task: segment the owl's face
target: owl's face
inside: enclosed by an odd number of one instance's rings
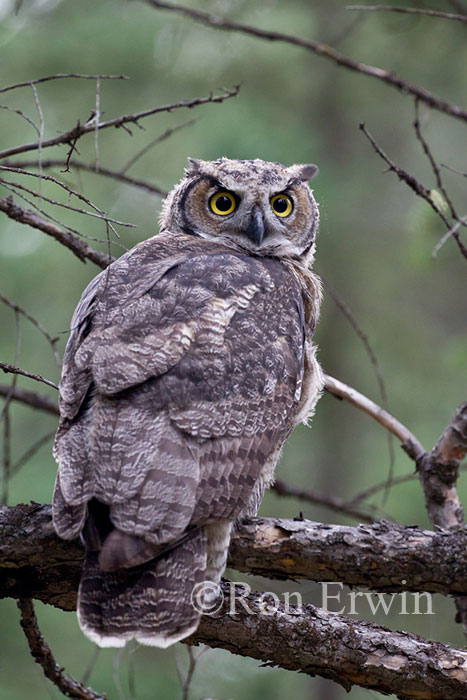
[[[259,160],[231,160],[222,158],[215,161],[202,161],[190,159],[190,168],[185,172],[185,177],[168,196],[163,207],[161,230],[177,231],[220,242],[226,245],[258,255],[269,255],[281,257],[305,257],[312,254],[314,241],[319,219],[318,206],[306,182],[315,176],[318,169],[313,165],[294,165],[288,168],[276,163]]]

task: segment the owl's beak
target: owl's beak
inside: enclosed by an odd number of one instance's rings
[[[258,246],[262,243],[265,233],[265,226],[262,211],[260,207],[256,204],[253,208],[250,222],[249,226],[246,231],[246,233],[250,239],[254,241]]]

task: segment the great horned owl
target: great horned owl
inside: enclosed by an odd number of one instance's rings
[[[101,646],[122,646],[132,637],[144,644],[165,647],[193,633],[201,617],[190,601],[194,586],[205,581],[218,582],[224,572],[233,523],[242,516],[256,514],[266,486],[270,485],[282,446],[296,425],[309,417],[324,383],[311,340],[320,307],[320,280],[310,272],[319,210],[307,183],[318,170],[314,165],[283,166],[274,162],[220,159],[210,162],[190,159],[190,167],[164,203],[159,234],[135,246],[89,283],[74,313],[60,384],[60,419],[54,451],[59,467],[53,499],[53,522],[58,535],[69,540],[81,534],[87,549],[78,598],[78,619],[85,634]]]

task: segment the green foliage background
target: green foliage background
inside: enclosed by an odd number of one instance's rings
[[[104,119],[186,99],[241,82],[240,96],[225,103],[152,116],[130,130],[107,130],[99,135],[100,164],[118,170],[151,139],[192,118],[197,121],[150,150],[128,173],[169,189],[182,175],[187,155],[208,159],[222,156],[320,164],[320,175],[313,185],[323,215],[315,269],[336,289],[370,339],[387,385],[389,409],[430,448],[466,394],[465,261],[452,241],[448,241],[434,261],[430,252],[445,230],[428,207],[385,169],[357,126],[363,121],[387,153],[431,188],[436,184],[413,130],[414,101],[368,77],[349,73],[297,47],[212,30],[175,15],[157,12],[142,3],[119,0],[23,0],[16,15],[13,0],[0,0],[0,85],[6,85],[54,73],[125,73],[130,81],[101,81],[101,108]],[[466,103],[467,27],[460,23],[379,13],[357,17],[338,1],[248,2],[244,0],[190,0],[190,6],[218,13],[241,22],[327,42],[360,61],[384,67],[456,103]],[[346,498],[387,477],[389,461],[386,433],[354,408],[325,395],[318,406],[311,430],[299,427],[286,448],[277,475],[296,485],[314,488]],[[42,322],[64,350],[70,317],[83,288],[98,271],[91,263],[83,264],[50,237],[0,217],[0,290]],[[269,668],[222,651],[208,651],[200,660],[192,686],[192,698],[278,699],[287,696],[340,700],[346,692],[331,682]],[[176,654],[186,666],[186,649],[175,650],[131,649],[124,652],[101,651],[89,682],[110,698],[167,699],[181,695],[175,667]],[[376,377],[360,340],[327,294],[316,336],[324,369],[380,402]],[[61,176],[116,218],[136,224],[136,229],[120,229],[122,244],[128,247],[156,232],[161,198],[97,175],[68,173]],[[0,697],[8,699],[57,697],[29,655],[14,600],[0,601]],[[37,86],[48,138],[88,119],[96,101],[94,81],[62,80]],[[37,604],[40,626],[59,663],[79,679],[94,656],[93,647],[79,632],[75,616]],[[15,358],[15,314],[2,306],[0,310],[0,358],[58,382],[59,372],[46,342],[30,324],[21,320],[21,344]],[[434,615],[374,616],[363,604],[358,608],[363,618],[460,646],[464,643],[449,599],[434,597]],[[49,442],[9,480],[8,503],[50,500],[56,469]],[[465,124],[422,108],[423,131],[437,159],[465,172]],[[16,404],[10,408],[13,463],[38,439],[55,428],[55,418]],[[428,526],[420,487],[416,481],[391,488],[384,511],[402,523]],[[300,511],[311,520],[356,523],[351,518],[268,493],[260,513],[293,518]],[[33,129],[14,112],[0,110],[0,148],[37,140]],[[43,206],[86,235],[106,240],[103,222]],[[1,95],[0,103],[39,120],[32,90],[24,88]],[[447,188],[464,213],[466,179],[445,171]],[[395,444],[395,476],[412,471],[414,465]],[[287,585],[318,604],[321,592],[316,584]],[[79,141],[80,159],[91,163],[95,155],[92,135]],[[249,579],[250,585],[281,592],[287,584]],[[20,378],[17,385],[55,396],[54,390]],[[44,150],[43,157],[66,158],[66,146]],[[56,187],[43,182],[43,193],[66,202]],[[349,696],[355,700],[377,696],[354,687]],[[459,490],[466,496],[466,478],[462,474]],[[450,3],[425,3],[440,10]],[[382,507],[381,493],[372,501]],[[104,250],[107,244],[89,243]]]

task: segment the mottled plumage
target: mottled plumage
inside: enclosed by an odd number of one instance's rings
[[[233,522],[242,515],[256,513],[265,488],[271,483],[281,448],[296,424],[309,418],[323,383],[311,338],[319,312],[320,290],[318,279],[310,272],[319,212],[306,181],[316,173],[316,167],[296,165],[286,168],[274,162],[218,160],[212,162],[190,161],[190,168],[165,201],[160,233],[134,247],[88,284],[73,317],[60,386],[60,422],[54,448],[59,467],[53,502],[54,525],[59,536],[70,540],[82,533],[87,550],[79,594],[78,616],[85,634],[102,646],[122,646],[130,637],[163,648],[195,631],[200,615],[191,604],[192,587],[206,580],[219,582],[225,566]]]

